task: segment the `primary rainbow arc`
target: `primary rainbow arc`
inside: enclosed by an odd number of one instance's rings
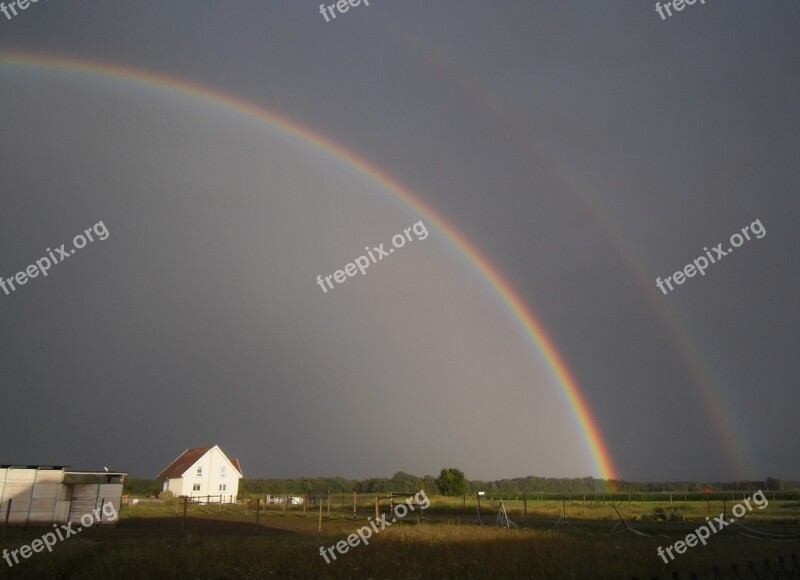
[[[418,196],[386,173],[335,142],[292,120],[241,99],[184,80],[109,64],[85,61],[60,56],[2,51],[0,55],[0,65],[45,70],[56,70],[115,79],[131,83],[139,83],[199,99],[240,112],[315,146],[371,179],[418,212],[447,237],[489,283],[513,313],[544,358],[550,371],[562,390],[581,429],[598,473],[604,479],[618,479],[617,472],[610,453],[579,385],[542,325],[514,288],[478,250],[472,243],[468,240],[437,211]]]

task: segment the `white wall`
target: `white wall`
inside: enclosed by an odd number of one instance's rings
[[[238,492],[239,474],[218,447],[214,446],[184,474],[182,481],[182,489],[179,495],[186,495],[194,497],[205,496],[223,496],[223,502],[235,501]],[[197,474],[198,467],[202,468],[202,475]],[[219,498],[212,497],[211,502],[218,502]],[[194,489],[195,484],[200,486],[199,492]],[[220,486],[226,486],[221,491]]]
[[[163,491],[170,491],[176,496],[184,495],[183,490],[183,482],[182,478],[173,478],[164,481]]]

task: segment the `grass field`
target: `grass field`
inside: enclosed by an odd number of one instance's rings
[[[711,578],[714,564],[728,571],[730,562],[738,562],[744,572],[749,559],[760,564],[767,558],[777,567],[777,557],[798,553],[798,541],[778,542],[760,540],[728,532],[713,535],[707,546],[691,548],[667,567],[656,554],[656,547],[670,545],[704,523],[709,509],[714,516],[722,511],[722,502],[628,502],[536,501],[528,500],[528,518],[521,501],[505,501],[510,518],[519,525],[516,530],[476,524],[475,503],[443,498],[433,498],[424,524],[417,524],[415,514],[371,537],[369,545],[359,545],[327,565],[318,550],[345,539],[374,515],[374,498],[363,498],[356,519],[352,516],[352,496],[323,509],[323,532],[318,532],[318,506],[309,506],[306,514],[296,505],[286,511],[274,505],[259,515],[258,536],[255,513],[241,505],[209,506],[190,505],[185,523],[172,503],[141,504],[123,509],[118,527],[91,528],[56,545],[51,553],[36,553],[11,569],[0,559],[0,578],[75,579],[138,578],[246,579],[251,578],[371,578],[380,579],[441,578],[464,579],[523,578],[671,578],[674,571],[689,579],[689,571]],[[764,511],[756,510],[746,517],[746,525],[776,534],[799,533],[800,503],[772,501]],[[0,545],[13,550],[50,530],[44,528],[10,528]],[[671,537],[642,537],[629,531],[608,535],[618,521],[612,502],[630,526],[646,534],[663,534]],[[481,502],[483,524],[494,524],[499,502],[486,499]],[[566,510],[570,524],[554,528],[555,520]],[[380,511],[388,511],[384,499]]]

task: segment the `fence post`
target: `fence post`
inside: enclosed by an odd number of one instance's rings
[[[256,534],[258,537],[259,533],[261,504],[261,501],[260,497],[257,501],[256,520],[255,524],[256,526]]]
[[[103,514],[102,510],[105,503],[105,498],[101,498],[100,502],[100,506],[99,519],[96,523],[97,525],[97,530],[96,534],[99,536],[101,532],[100,533],[100,529],[102,526],[102,522]]]
[[[4,532],[3,536],[5,540],[6,537],[11,508],[12,502],[12,498],[8,498],[7,502],[7,506],[4,523]]]
[[[188,500],[188,496],[183,496],[184,500],[183,510],[183,514],[181,526],[181,534],[185,533],[185,527],[187,512]]]
[[[353,491],[353,519],[356,519],[357,507],[357,492]]]
[[[379,520],[379,500],[377,494],[375,497],[375,519],[376,521]]]
[[[323,503],[322,498],[319,498],[319,509],[318,528],[318,532],[322,532],[322,515]]]

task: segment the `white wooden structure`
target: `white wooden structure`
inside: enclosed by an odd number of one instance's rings
[[[163,480],[163,491],[170,491],[176,496],[188,496],[200,502],[209,502],[234,503],[237,499],[239,480],[243,477],[240,465],[237,459],[229,459],[218,446],[202,447],[187,449],[158,475],[158,479]]]
[[[303,505],[305,499],[301,496],[273,496],[269,494],[265,494],[265,503],[278,504],[282,504],[287,503],[287,505]]]
[[[114,505],[114,513],[119,514],[124,478],[126,474],[121,472],[86,472],[68,471],[63,466],[30,466],[0,465],[0,525],[4,524],[7,516],[9,525],[37,525],[57,523],[79,522],[82,515],[90,514],[96,509],[109,504]],[[100,524],[116,524],[116,520],[103,513]],[[71,481],[65,483],[65,477]]]

